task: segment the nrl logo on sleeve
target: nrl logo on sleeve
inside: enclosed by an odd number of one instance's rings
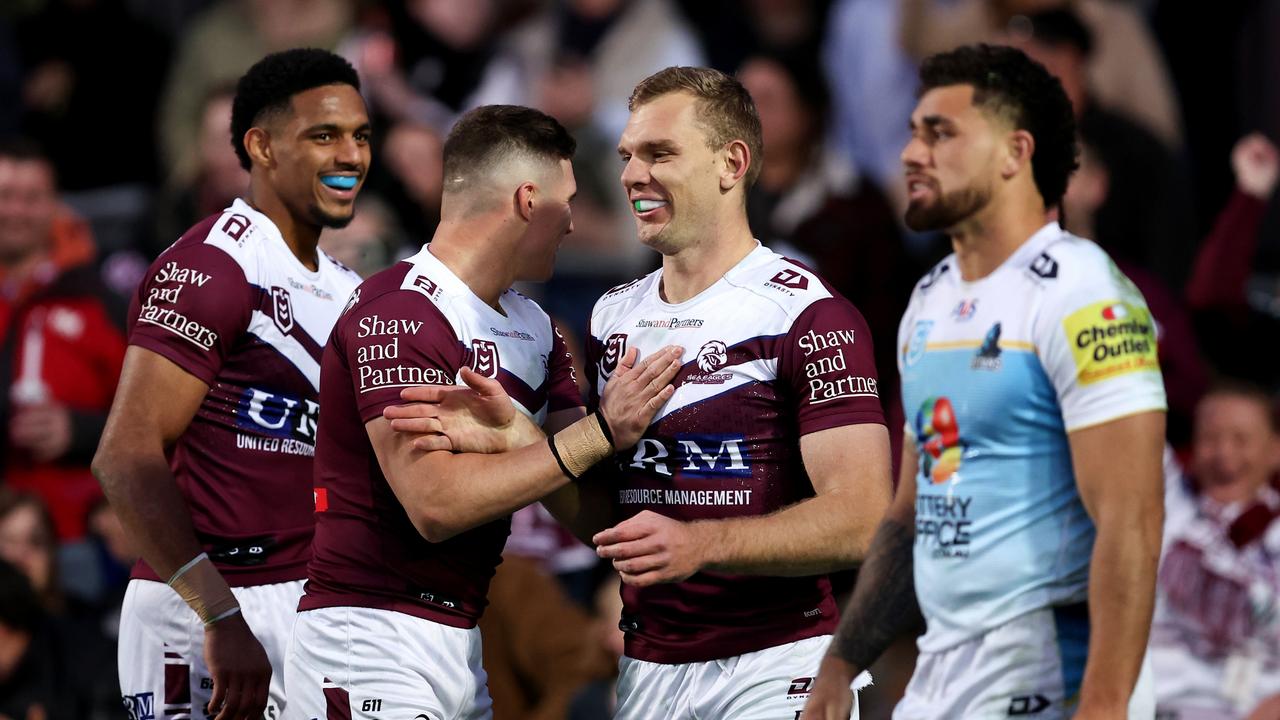
[[[616,333],[609,336],[606,342],[605,348],[600,361],[601,374],[607,379],[615,371],[621,358],[626,353],[627,333]]]
[[[472,368],[476,373],[492,379],[498,377],[499,363],[499,355],[498,346],[492,341],[473,338],[471,351]]]
[[[287,334],[294,328],[294,315],[290,296],[287,290],[274,285],[271,289],[273,316],[273,321],[282,334]]]

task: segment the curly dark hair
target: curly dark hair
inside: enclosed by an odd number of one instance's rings
[[[335,84],[347,84],[359,91],[360,85],[358,74],[349,62],[340,56],[326,50],[314,48],[297,48],[267,55],[251,67],[237,82],[233,102],[231,124],[231,142],[244,170],[251,169],[251,161],[243,142],[244,134],[266,115],[288,109],[291,98],[296,94],[318,87]]]
[[[513,105],[489,105],[478,107],[464,114],[452,128],[443,145],[443,169],[446,193],[467,189],[473,176],[489,172],[497,162],[524,153],[548,160],[572,159],[576,149],[576,141],[558,121],[542,112],[531,108]]]
[[[1021,51],[1011,47],[980,44],[962,47],[927,58],[920,67],[921,95],[932,89],[954,85],[971,85],[974,90],[973,103],[1010,119],[1016,128],[1028,131],[1034,139],[1035,147],[1031,163],[1034,181],[1047,208],[1057,206],[1063,197],[1071,174],[1079,167],[1076,123],[1071,103],[1058,79]]]

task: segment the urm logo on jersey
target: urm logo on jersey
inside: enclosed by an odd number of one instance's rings
[[[748,442],[742,434],[679,434],[671,441],[655,438],[642,438],[637,444],[633,452],[629,467],[670,477],[677,470],[682,476],[703,477],[750,477],[752,473]]]
[[[256,388],[249,388],[241,393],[236,410],[236,425],[255,434],[294,440],[313,445],[318,421],[319,404],[314,401],[266,391]]]

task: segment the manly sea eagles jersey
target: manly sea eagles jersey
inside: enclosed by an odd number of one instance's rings
[[[318,415],[321,349],[348,296],[361,278],[320,251],[315,272],[304,266],[288,247],[272,221],[239,199],[230,208],[195,225],[152,263],[131,304],[129,343],[162,355],[210,387],[190,425],[169,452],[171,468],[189,507],[198,539],[230,584],[237,587],[303,579],[314,528],[312,477]],[[135,578],[161,579],[141,560],[132,573]]]
[[[587,365],[593,391],[597,396],[627,350],[638,347],[640,359],[671,343],[685,347],[684,365],[674,381],[676,393],[661,409],[639,443],[615,456],[618,476],[612,492],[616,521],[647,509],[682,521],[766,515],[813,496],[814,491],[799,454],[802,435],[849,424],[884,423],[869,332],[859,312],[810,270],[759,245],[711,287],[681,304],[668,304],[661,297],[662,271],[611,290],[597,302],[591,320]],[[623,585],[627,656],[660,663],[696,662],[728,657],[834,631],[838,616],[827,576],[769,577],[702,571],[683,582],[642,588]]]
[[[510,526],[509,515],[434,544],[419,535],[382,472],[365,427],[388,406],[401,403],[400,392],[405,387],[427,384],[459,385],[458,372],[464,365],[500,382],[518,409],[541,426],[549,413],[583,405],[572,371],[572,359],[549,317],[533,301],[510,289],[499,297],[502,313],[484,302],[425,247],[414,256],[372,276],[356,290],[335,328],[324,355],[321,394],[326,413],[321,417],[316,465],[316,532],[306,591],[298,609],[350,606],[397,611],[455,627],[473,628],[485,607],[488,584],[500,559]]]

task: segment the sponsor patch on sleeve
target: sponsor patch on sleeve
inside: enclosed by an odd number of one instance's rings
[[[1111,300],[1088,305],[1073,312],[1064,319],[1063,326],[1070,344],[1079,383],[1086,385],[1134,372],[1159,370],[1155,326],[1147,307],[1122,300]]]

